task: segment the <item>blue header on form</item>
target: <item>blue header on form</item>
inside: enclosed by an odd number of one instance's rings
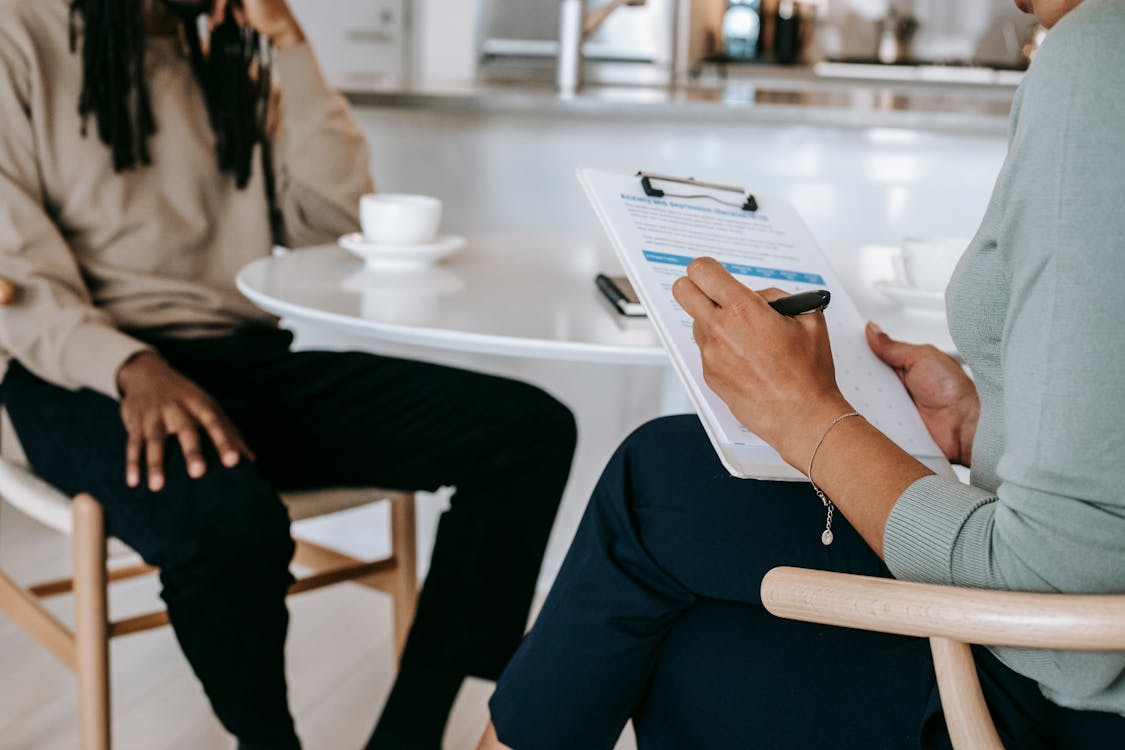
[[[825,279],[819,275],[737,264],[725,263],[721,264],[732,274],[749,276],[821,286],[825,285]],[[672,254],[647,251],[642,252],[648,262],[687,267],[694,259],[690,257]]]

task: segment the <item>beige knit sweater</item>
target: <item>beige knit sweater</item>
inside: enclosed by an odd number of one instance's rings
[[[0,273],[20,288],[14,304],[0,310],[0,350],[44,379],[68,388],[87,387],[116,398],[116,372],[123,362],[145,346],[124,331],[142,330],[184,337],[221,333],[267,317],[242,298],[233,285],[238,268],[272,250],[265,195],[258,167],[247,189],[237,190],[232,178],[219,172],[205,103],[188,61],[174,38],[153,38],[148,45],[147,70],[158,133],[149,142],[154,164],[121,174],[114,173],[109,151],[96,137],[93,125],[85,138],[77,109],[82,73],[80,58],[69,50],[67,0],[0,0]],[[280,106],[273,133],[278,190],[290,246],[323,243],[356,228],[359,196],[372,190],[367,146],[344,101],[326,83],[310,48],[306,44],[276,54]]]

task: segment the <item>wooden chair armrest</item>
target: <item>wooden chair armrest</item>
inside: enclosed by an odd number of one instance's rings
[[[918,637],[941,638],[982,645],[1075,650],[1125,650],[1125,595],[1087,595],[1026,593],[958,588],[779,566],[766,574],[761,587],[762,602],[768,611],[782,618]]]

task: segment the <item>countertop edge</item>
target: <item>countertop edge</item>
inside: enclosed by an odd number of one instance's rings
[[[933,107],[880,108],[812,103],[763,103],[741,99],[699,101],[677,98],[677,92],[669,92],[664,100],[630,98],[630,90],[624,90],[615,98],[587,95],[565,98],[551,92],[538,90],[510,91],[373,90],[341,86],[340,91],[355,108],[377,108],[423,109],[484,115],[548,115],[556,117],[630,119],[659,117],[669,121],[704,121],[804,125],[858,129],[878,127],[961,133],[973,135],[1007,135],[1008,115],[978,111],[951,111]]]

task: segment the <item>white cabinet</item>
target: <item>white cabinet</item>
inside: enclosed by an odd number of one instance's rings
[[[403,78],[408,50],[408,0],[290,0],[290,4],[316,51],[329,80],[337,85],[359,86],[391,82]]]

